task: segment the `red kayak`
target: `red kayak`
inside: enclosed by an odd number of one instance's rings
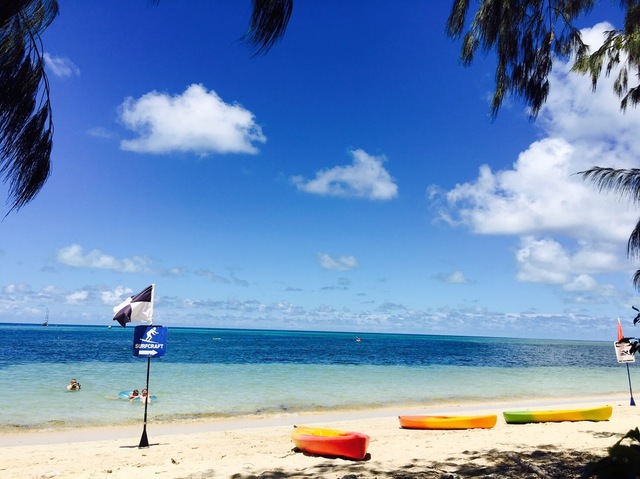
[[[351,459],[362,460],[366,455],[370,437],[362,433],[310,427],[304,426],[294,426],[291,437],[295,445],[301,450],[308,453],[322,456],[341,457]]]

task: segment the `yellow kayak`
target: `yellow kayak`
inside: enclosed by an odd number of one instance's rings
[[[437,416],[421,415],[419,416],[399,416],[400,426],[407,429],[424,429],[439,430],[462,429],[484,428],[485,429],[492,428],[496,425],[497,419],[496,415],[455,416]]]
[[[568,410],[550,410],[528,411],[507,411],[503,412],[504,419],[509,424],[517,424],[547,422],[580,421],[606,421],[612,416],[612,407],[607,405],[599,407]]]

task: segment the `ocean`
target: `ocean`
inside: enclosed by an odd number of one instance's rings
[[[158,398],[148,406],[148,422],[162,423],[302,412],[325,412],[389,407],[450,406],[476,402],[523,401],[609,396],[630,397],[626,366],[617,363],[612,342],[517,339],[393,334],[168,328],[165,357],[150,360],[133,357],[133,327],[0,324],[0,430],[140,424],[145,405],[119,398],[119,392],[145,388],[149,363],[149,393]],[[77,378],[83,389],[74,393],[65,389],[71,378]],[[630,368],[632,384],[637,373],[633,363]]]

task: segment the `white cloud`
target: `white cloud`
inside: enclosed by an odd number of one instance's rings
[[[464,226],[475,234],[520,236],[520,245],[516,252],[517,278],[521,281],[554,284],[568,292],[587,291],[610,294],[610,286],[598,284],[597,273],[628,271],[630,266],[624,255],[628,237],[638,218],[638,212],[629,202],[614,195],[601,193],[590,183],[585,183],[576,173],[597,166],[624,168],[637,166],[637,153],[640,149],[640,109],[630,109],[624,114],[620,111],[619,100],[612,92],[610,79],[601,79],[597,91],[592,94],[590,77],[569,72],[570,65],[557,61],[550,79],[550,94],[536,124],[542,131],[542,138],[528,146],[509,169],[494,171],[487,165],[480,166],[478,177],[444,192],[434,185],[428,188],[429,198],[440,207],[437,218],[453,226]],[[586,40],[595,49],[605,30],[614,28],[606,24],[600,24],[584,33]]]
[[[479,176],[476,180],[458,185],[445,195],[447,206],[441,218],[452,224],[463,224],[478,234],[508,234],[555,233],[580,238],[602,237],[612,241],[625,241],[637,218],[636,213],[630,211],[614,195],[602,195],[591,185],[582,181],[575,173],[594,165],[596,160],[600,160],[605,156],[599,154],[603,148],[590,147],[575,141],[571,143],[562,138],[545,138],[530,145],[528,149],[520,154],[512,169],[492,172],[488,165],[481,166]],[[608,164],[617,163],[613,157]]]
[[[437,278],[442,281],[449,284],[465,284],[469,283],[468,279],[467,279],[462,271],[454,271],[448,274],[439,274]]]
[[[51,71],[55,76],[60,77],[64,77],[79,76],[80,72],[79,68],[72,62],[67,58],[59,57],[51,55],[45,52],[44,54],[45,64]]]
[[[202,85],[191,84],[182,95],[171,96],[153,91],[144,95],[140,99],[127,98],[121,107],[121,121],[130,129],[139,135],[136,139],[121,141],[121,149],[142,153],[193,152],[200,155],[214,153],[257,153],[255,142],[265,143],[266,139],[259,125],[255,123],[254,115],[239,104],[227,104],[213,90],[207,91]]]
[[[115,289],[107,291],[103,291],[100,293],[100,297],[103,304],[108,305],[115,306],[120,303],[126,298],[132,296],[133,292],[132,288],[128,288],[121,286],[117,286]]]
[[[88,291],[75,291],[67,296],[66,299],[66,303],[69,304],[80,304],[86,301],[88,297],[89,296]]]
[[[128,273],[142,273],[149,272],[149,268],[151,263],[150,259],[140,256],[136,256],[129,258],[124,258],[118,259],[105,254],[98,250],[93,250],[85,254],[83,249],[80,245],[74,244],[60,249],[57,254],[57,261],[62,264],[69,266],[84,268],[93,268],[104,269]]]
[[[315,178],[307,181],[302,176],[295,176],[290,179],[299,190],[309,193],[339,197],[351,197],[366,198],[374,200],[389,200],[396,197],[398,188],[393,179],[383,165],[385,159],[382,155],[377,157],[368,154],[362,149],[352,150],[353,164],[346,166],[338,166],[317,172]]]
[[[4,287],[3,291],[4,293],[13,295],[14,294],[23,294],[31,291],[31,289],[29,285],[25,284],[9,284]]]
[[[320,264],[323,268],[329,270],[346,271],[354,269],[358,267],[358,262],[356,257],[352,256],[347,256],[333,257],[326,253],[318,253],[317,257]]]

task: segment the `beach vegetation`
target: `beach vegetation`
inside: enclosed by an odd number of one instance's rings
[[[620,107],[624,111],[628,106],[640,104],[640,85],[629,86],[629,78],[640,74],[640,5],[634,1],[621,1],[620,6],[624,15],[624,28],[607,31],[601,47],[594,51],[583,40],[576,22],[589,14],[598,2],[594,0],[536,0],[524,1],[502,0],[481,0],[474,4],[472,13],[470,0],[454,0],[450,14],[446,22],[446,35],[462,42],[461,59],[463,65],[471,65],[478,51],[495,54],[497,61],[495,72],[495,88],[491,105],[491,114],[495,118],[505,98],[510,96],[522,99],[527,106],[532,117],[537,116],[549,93],[549,77],[554,61],[572,59],[574,72],[590,75],[594,91],[603,73],[608,76],[617,69],[614,91],[621,99]],[[252,0],[253,6],[250,28],[244,38],[260,53],[266,52],[284,36],[293,8],[293,0]]]
[[[631,430],[622,438],[608,449],[608,456],[599,460],[591,465],[584,476],[589,478],[594,477],[600,479],[634,479],[640,476],[640,431],[637,427]]]
[[[45,70],[44,50],[41,35],[59,13],[57,1],[35,0],[3,0],[0,4],[0,174],[9,185],[10,210],[18,209],[32,200],[43,187],[50,173],[50,158],[52,147],[53,130],[52,111],[49,99],[49,86]]]
[[[625,197],[635,204],[640,204],[640,169],[616,169],[596,166],[587,170],[578,173],[586,181],[591,181],[601,192],[605,191],[609,191],[614,193],[621,197]],[[632,259],[640,259],[640,218],[631,233],[627,242],[627,256]],[[640,291],[640,268],[633,273],[632,282],[636,289]],[[640,315],[633,321],[636,324]]]

